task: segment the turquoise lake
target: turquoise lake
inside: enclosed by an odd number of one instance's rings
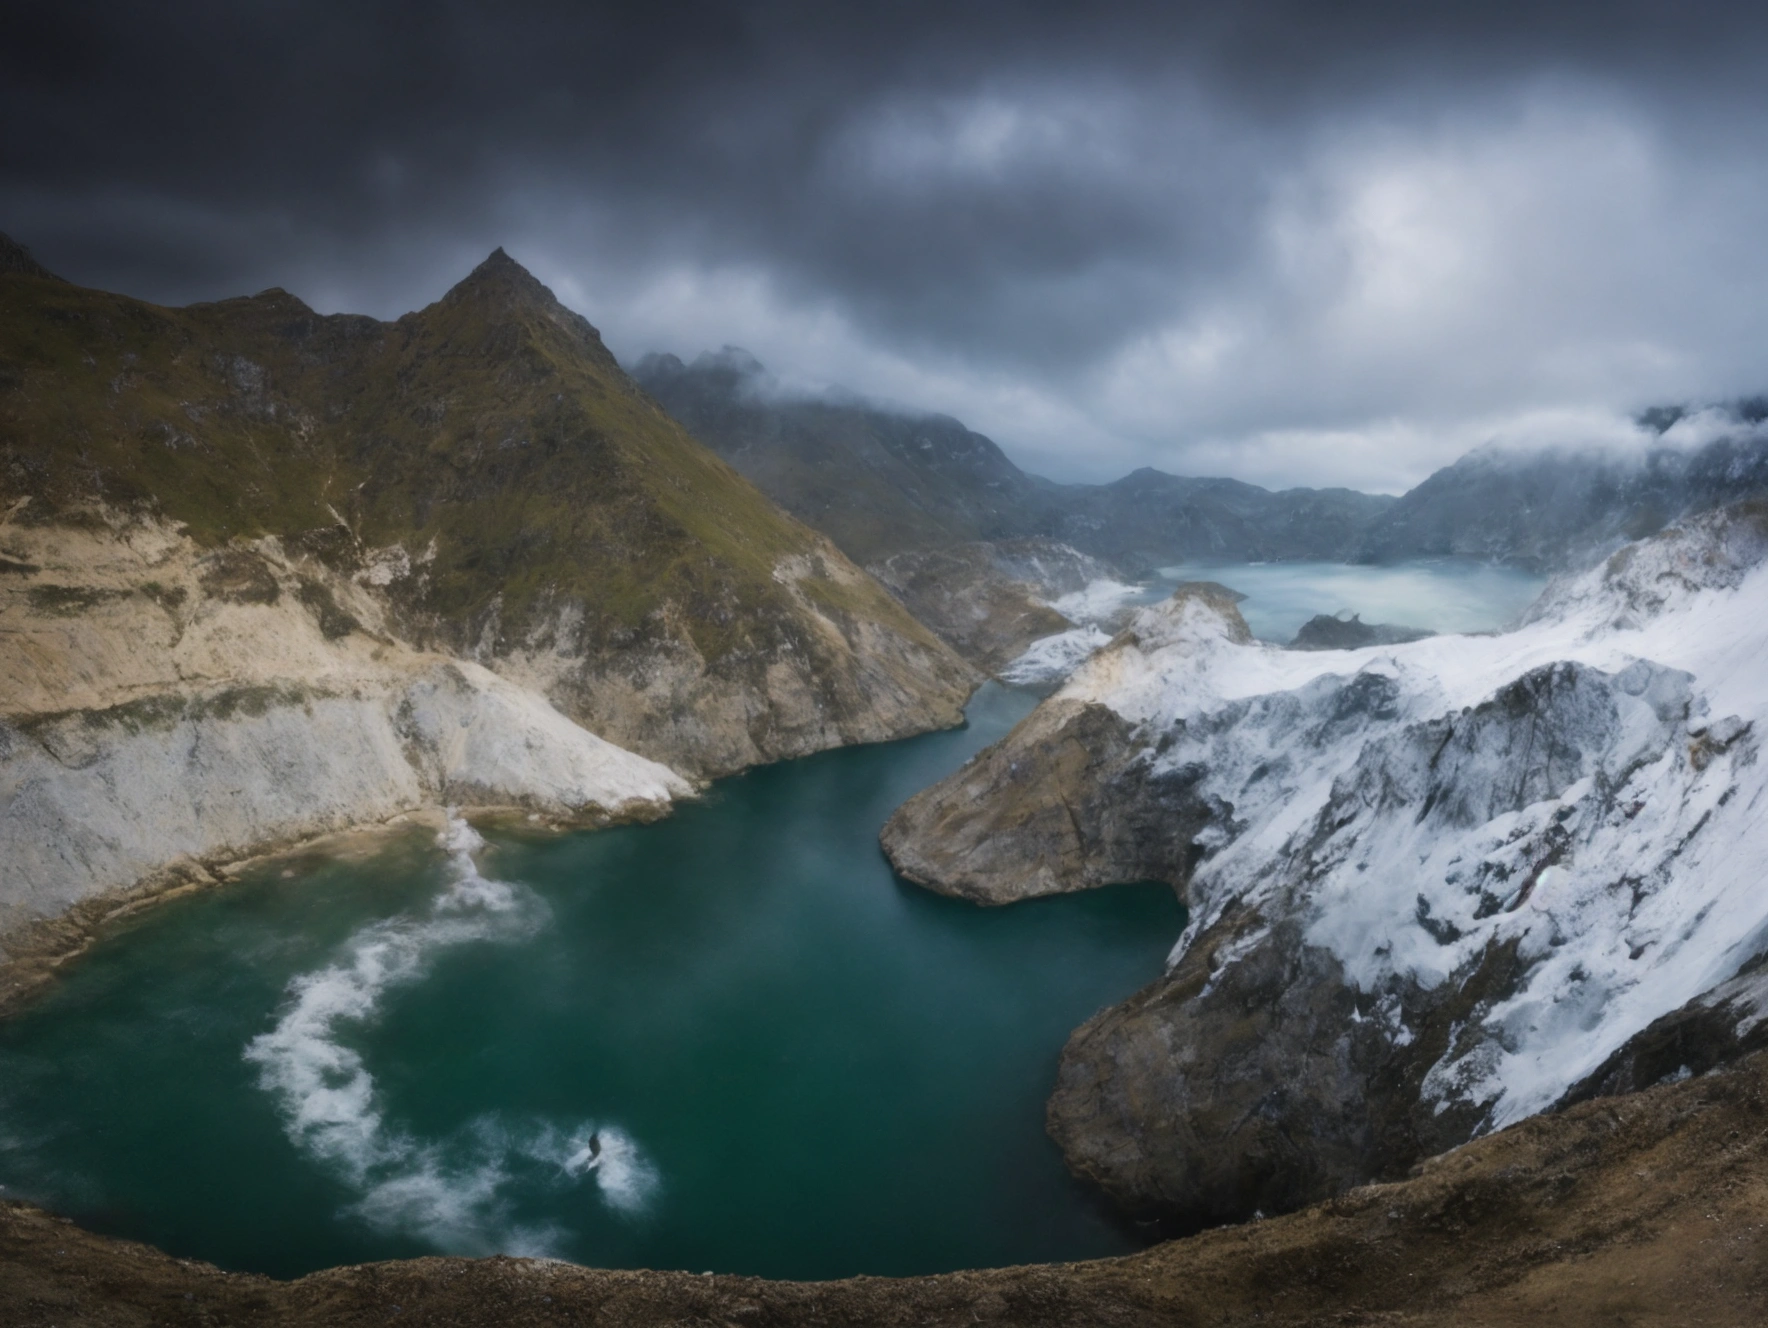
[[[1139,1240],[1069,1175],[1043,1131],[1043,1107],[1066,1035],[1089,1016],[1155,978],[1184,921],[1171,890],[1144,884],[984,911],[898,881],[877,849],[876,833],[895,806],[1006,732],[1035,698],[990,685],[971,703],[967,728],[766,767],[726,781],[657,824],[551,837],[494,836],[473,854],[445,852],[433,830],[397,833],[370,857],[284,859],[231,886],[167,903],[110,932],[35,1005],[0,1025],[0,1180],[7,1195],[38,1200],[92,1227],[235,1268],[287,1276],[338,1263],[446,1252],[547,1254],[599,1266],[677,1268],[800,1278],[909,1273],[1118,1254]]]
[[[1239,607],[1253,635],[1264,640],[1286,645],[1314,614],[1357,614],[1365,621],[1446,633],[1490,632],[1508,627],[1526,610],[1546,584],[1544,578],[1518,569],[1462,559],[1428,559],[1381,566],[1318,562],[1216,564],[1200,562],[1162,568],[1142,598],[1163,598],[1178,581],[1217,580],[1246,596]]]

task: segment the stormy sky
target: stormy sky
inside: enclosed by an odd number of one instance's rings
[[[1705,401],[1768,389],[1768,8],[1743,4],[1109,3],[668,4],[28,3],[6,0],[0,56],[0,226],[69,279],[175,304],[283,285],[319,308],[392,316],[432,300],[499,244],[596,323],[619,356],[745,345],[790,385],[844,385],[879,399],[958,414],[1029,468],[1063,479],[1109,479],[1134,467],[1397,491],[1479,443],[1632,445],[1628,413],[1653,402]]]

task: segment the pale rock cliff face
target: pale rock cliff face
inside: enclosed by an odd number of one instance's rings
[[[412,649],[384,633],[385,607],[369,576],[355,585],[285,552],[274,538],[206,552],[162,523],[95,515],[87,524],[0,527],[0,707],[0,957],[65,946],[83,924],[60,922],[69,909],[205,874],[212,865],[273,846],[442,804],[517,810],[553,819],[600,821],[657,815],[692,786],[672,770],[607,742],[570,721],[544,698],[473,663]]]
[[[1116,879],[1163,878],[1185,891],[1192,917],[1166,977],[1077,1030],[1064,1054],[1048,1120],[1071,1165],[1130,1206],[1187,1227],[1273,1211],[1331,1194],[1572,1098],[1684,1066],[1754,1045],[1756,986],[1724,987],[1768,947],[1768,895],[1759,886],[1768,851],[1768,779],[1757,753],[1768,705],[1760,664],[1768,643],[1768,511],[1748,505],[1698,518],[1550,588],[1521,629],[1498,637],[1448,637],[1324,656],[1251,644],[1230,605],[1193,588],[1148,611],[1000,745],[902,808],[883,835],[887,851],[913,878],[967,897],[1000,900]]]
[[[963,707],[977,678],[956,656],[930,645],[924,629],[905,620],[919,636],[867,614],[845,612],[828,594],[878,595],[877,585],[830,546],[825,553],[783,557],[772,568],[772,578],[793,608],[771,625],[778,638],[767,647],[734,652],[712,668],[696,646],[684,613],[660,614],[643,640],[599,649],[584,640],[578,611],[565,605],[518,646],[482,657],[496,672],[542,694],[572,718],[608,739],[703,778],[851,744],[885,741],[963,723]],[[812,583],[824,594],[806,593]]]

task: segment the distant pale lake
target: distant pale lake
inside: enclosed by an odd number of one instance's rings
[[[106,936],[41,1002],[0,1026],[0,1183],[94,1227],[234,1268],[287,1276],[334,1264],[444,1252],[548,1254],[598,1266],[711,1270],[796,1278],[911,1273],[1120,1254],[1138,1244],[1068,1172],[1042,1124],[1060,1050],[1073,1027],[1155,978],[1184,921],[1172,890],[1144,884],[984,911],[897,881],[875,842],[889,812],[1011,727],[1035,698],[990,684],[971,704],[967,729],[792,761],[728,780],[661,823],[546,839],[494,838],[473,857],[450,857],[430,832],[410,831],[367,860],[281,862],[234,886],[167,903]]]
[[[1184,564],[1160,569],[1160,578],[1143,598],[1150,600],[1169,594],[1173,585],[1184,580],[1216,580],[1248,597],[1239,605],[1250,629],[1259,639],[1287,644],[1314,614],[1358,614],[1365,621],[1450,633],[1495,631],[1508,626],[1527,608],[1546,584],[1543,578],[1511,568],[1476,562],[1445,559],[1381,566],[1365,566],[1323,562]]]

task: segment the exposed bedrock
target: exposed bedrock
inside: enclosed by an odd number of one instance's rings
[[[1108,705],[1060,695],[1043,703],[1002,740],[976,756],[952,776],[909,799],[882,829],[880,842],[898,873],[932,890],[988,905],[1116,883],[1159,880],[1182,888],[1196,859],[1196,835],[1227,811],[1197,787],[1204,769],[1196,764],[1157,767],[1149,762],[1146,736]],[[1229,591],[1200,582],[1180,588],[1170,604],[1195,604],[1221,621],[1236,641],[1252,640]],[[1133,649],[1140,641],[1132,628],[1114,641],[1116,650]]]
[[[275,539],[208,552],[156,521],[82,529],[50,524],[6,531],[4,547],[15,555],[0,593],[0,1006],[24,992],[106,916],[166,890],[213,880],[220,865],[278,846],[447,804],[585,824],[654,817],[693,789],[689,779],[577,726],[539,694],[468,660],[413,649],[385,633],[386,605],[375,590],[288,555]]]
[[[1004,741],[902,807],[884,831],[885,848],[904,875],[946,892],[990,903],[1153,876],[1182,889],[1192,917],[1163,978],[1076,1030],[1062,1056],[1047,1123],[1073,1168],[1129,1208],[1183,1230],[1285,1209],[1404,1172],[1421,1158],[1567,1101],[1705,1071],[1762,1044],[1768,907],[1758,877],[1768,846],[1759,809],[1768,798],[1756,737],[1764,717],[1756,667],[1768,630],[1758,515],[1743,509],[1652,541],[1554,592],[1553,609],[1507,637],[1442,638],[1321,656],[1242,641],[1234,616],[1194,592],[1148,610]]]
[[[1368,743],[1303,835],[1277,863],[1263,899],[1231,902],[1187,947],[1178,965],[1157,983],[1077,1030],[1064,1052],[1047,1120],[1072,1165],[1126,1205],[1192,1228],[1295,1207],[1368,1180],[1398,1176],[1419,1159],[1459,1144],[1492,1122],[1484,1097],[1426,1080],[1438,1065],[1480,1055],[1493,1009],[1528,986],[1531,965],[1518,936],[1493,933],[1483,945],[1464,946],[1460,918],[1436,917],[1424,892],[1413,901],[1413,921],[1443,951],[1458,951],[1439,982],[1391,971],[1372,984],[1349,974],[1333,946],[1315,942],[1320,887],[1346,864],[1387,857],[1398,812],[1420,840],[1445,839],[1554,801],[1581,780],[1592,787],[1581,803],[1563,804],[1536,826],[1523,861],[1544,864],[1578,851],[1577,831],[1610,817],[1628,765],[1657,759],[1678,735],[1688,708],[1687,677],[1639,664],[1617,676],[1569,662],[1533,670],[1464,714],[1412,724]],[[1479,870],[1474,914],[1514,913],[1528,898],[1528,877]],[[1397,698],[1390,683],[1385,696],[1337,697],[1334,709],[1393,715]],[[1217,826],[1233,833],[1231,807]]]
[[[966,765],[955,777],[912,798],[887,822],[880,839],[897,872],[920,885],[980,903],[996,904],[1116,882],[1163,880],[1178,884],[1188,876],[1192,837],[1211,819],[1211,807],[1196,795],[1196,771],[1151,771],[1128,723],[1104,706],[1080,701],[1041,706],[1006,738]]]
[[[991,672],[997,673],[1036,640],[1067,630],[1075,625],[1049,602],[1082,590],[1095,581],[1114,577],[1112,568],[1065,545],[1034,539],[972,543],[945,548],[898,553],[867,568],[922,622],[967,660]]]
[[[1431,631],[1392,624],[1362,622],[1359,615],[1340,616],[1318,613],[1301,627],[1288,648],[1310,650],[1332,650],[1353,649],[1375,645],[1399,644],[1431,636]]]

